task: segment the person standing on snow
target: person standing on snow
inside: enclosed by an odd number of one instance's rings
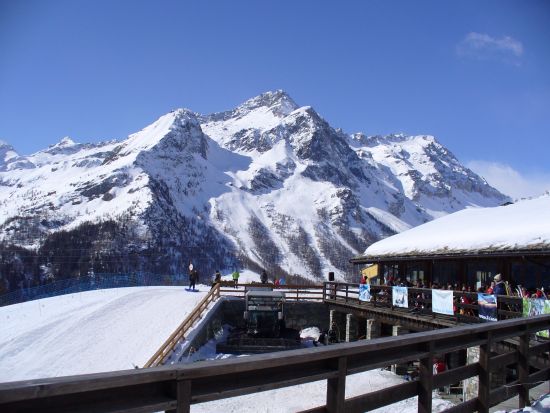
[[[217,270],[215,274],[215,277],[213,282],[212,285],[211,289],[212,289],[218,284],[221,282],[221,274],[219,270]]]
[[[238,280],[240,275],[238,270],[236,268],[232,274],[232,278],[234,283],[234,288],[237,289],[238,287]]]
[[[268,277],[267,273],[265,269],[263,269],[261,274],[260,276],[260,280],[262,284],[266,284],[268,281]]]
[[[195,269],[192,270],[189,278],[190,280],[189,290],[195,290],[196,283],[198,280],[198,271]]]

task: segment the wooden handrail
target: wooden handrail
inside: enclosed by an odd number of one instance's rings
[[[509,360],[521,373],[513,383],[499,384],[493,389],[487,381],[479,389],[477,397],[454,407],[448,411],[488,411],[488,407],[519,394],[521,403],[528,403],[529,389],[550,378],[550,367],[537,369],[530,365],[531,347],[526,335],[550,327],[550,315],[463,326],[418,333],[320,347],[221,360],[199,362],[187,365],[173,365],[134,370],[6,383],[0,383],[0,411],[7,413],[26,411],[85,412],[153,412],[161,410],[188,412],[191,404],[216,400],[322,380],[327,380],[326,392],[327,405],[313,408],[310,412],[362,412],[418,395],[418,411],[431,412],[431,393],[434,388],[451,384],[469,377],[482,376],[490,381],[489,367],[499,358],[484,350],[478,362],[448,370],[439,377],[433,376],[431,362],[435,356],[476,346],[487,348],[498,336],[499,340],[519,337],[523,344],[513,352],[518,354]],[[367,388],[364,394],[345,399],[345,382],[349,375],[398,363],[418,360],[422,368],[419,379],[369,393]],[[550,345],[547,341],[545,353],[547,357]]]
[[[275,291],[279,291],[284,292],[287,301],[323,301],[323,285],[282,285],[277,286],[273,284],[265,284],[255,283],[239,284],[239,289],[232,288],[233,284],[232,283],[224,282],[221,286],[220,294],[224,296],[235,297],[243,297],[252,288],[264,287],[273,289]]]
[[[197,305],[193,310],[177,328],[146,363],[143,367],[146,368],[162,365],[170,354],[174,351],[175,346],[183,339],[188,331],[194,324],[197,320],[201,318],[208,307],[209,304],[217,300],[220,296],[220,285],[216,284],[202,300]]]
[[[371,302],[359,301],[359,285],[355,284],[335,282],[326,282],[324,290],[324,300],[339,301],[343,305],[350,303],[360,303],[365,306],[382,307],[393,308],[392,303],[392,287],[384,285],[371,285],[371,294],[372,298]],[[471,292],[453,291],[454,304],[457,310],[453,316],[447,316],[438,314],[438,317],[461,320],[468,322],[475,322],[479,308],[477,303],[478,297],[477,292]],[[522,317],[522,297],[498,295],[497,300],[498,307],[497,313],[500,320]],[[433,314],[431,310],[431,289],[424,288],[408,287],[409,303],[409,308],[413,308],[412,303],[416,302],[422,307],[421,314]],[[460,297],[469,297],[471,303],[467,304],[460,302]],[[460,309],[464,309],[466,314],[460,314]],[[377,293],[384,293],[386,294],[382,297]]]

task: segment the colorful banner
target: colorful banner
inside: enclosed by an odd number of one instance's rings
[[[440,290],[432,289],[432,312],[436,313],[448,315],[454,315],[453,306],[453,291],[445,290]]]
[[[393,306],[399,307],[408,308],[408,288],[406,287],[393,286],[392,289],[392,302]]]
[[[540,298],[529,299],[524,297],[523,300],[523,316],[526,317],[538,315],[543,314],[550,314],[550,300],[547,300]],[[541,337],[549,338],[549,330],[544,330],[537,332],[537,335]]]
[[[362,301],[370,302],[371,300],[370,284],[360,284],[359,287],[359,300]]]
[[[479,318],[481,318],[490,321],[498,321],[497,314],[497,300],[496,296],[492,294],[478,293]]]

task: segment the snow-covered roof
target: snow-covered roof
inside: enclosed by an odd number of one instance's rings
[[[550,195],[545,195],[535,199],[520,201],[514,204],[489,208],[469,208],[440,218],[387,238],[373,244],[360,256],[356,260],[410,256],[426,256],[462,254],[467,255],[521,251],[550,251]]]

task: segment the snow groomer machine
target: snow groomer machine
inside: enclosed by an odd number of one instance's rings
[[[252,290],[245,293],[245,310],[243,316],[244,326],[236,327],[229,334],[225,343],[218,343],[216,347],[217,353],[241,354],[252,354],[278,351],[301,348],[301,342],[298,330],[286,328],[285,321],[285,298],[284,293],[278,291],[264,290]]]

